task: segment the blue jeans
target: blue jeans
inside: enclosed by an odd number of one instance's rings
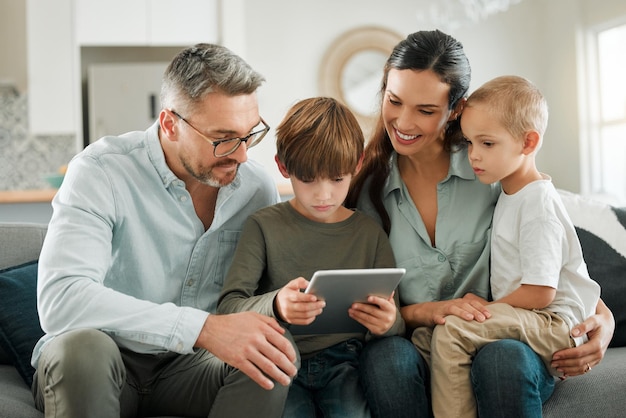
[[[289,390],[283,416],[291,418],[338,417],[370,417],[367,404],[359,384],[359,360],[363,345],[359,340],[351,339],[323,350],[312,357],[301,360],[301,367]]]
[[[361,383],[373,418],[412,418],[427,417],[431,415],[430,410],[429,374],[427,365],[411,341],[402,337],[395,336],[369,341],[362,352],[360,363],[360,369]]]
[[[504,417],[542,417],[542,405],[551,395],[554,389],[555,381],[548,371],[539,357],[525,344],[515,340],[502,340],[485,345],[478,353],[472,363],[471,379],[478,406],[478,414],[481,418]],[[432,415],[430,410],[429,377],[428,369],[424,361],[410,341],[400,337],[390,337],[369,342],[362,353],[360,366],[362,386],[373,417],[428,417]]]
[[[541,359],[528,345],[516,340],[504,339],[487,345],[479,351],[473,361],[471,373],[471,378],[478,407],[478,414],[481,418],[510,417],[529,418],[542,417],[542,404],[552,395],[555,384],[555,379],[549,372]]]

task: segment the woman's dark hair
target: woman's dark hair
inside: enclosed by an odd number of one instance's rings
[[[380,96],[383,101],[390,69],[403,70],[430,70],[439,76],[440,80],[450,86],[448,108],[453,110],[461,99],[465,97],[468,91],[471,77],[471,69],[461,43],[452,37],[438,30],[415,32],[396,45],[384,67]],[[382,200],[382,190],[390,171],[389,161],[393,151],[392,144],[384,126],[381,112],[372,135],[366,147],[363,167],[354,180],[346,201],[346,207],[355,207],[367,179],[371,178],[368,193],[371,201],[380,217],[386,232],[390,232],[390,220]],[[462,142],[458,119],[447,124],[444,140],[444,148],[449,151]]]

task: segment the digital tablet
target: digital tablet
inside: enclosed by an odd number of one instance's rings
[[[322,313],[309,325],[290,325],[290,330],[293,335],[324,334],[359,332],[365,332],[366,328],[348,316],[348,310],[354,302],[367,302],[367,296],[374,295],[388,298],[396,288],[405,272],[404,268],[379,268],[377,269],[354,269],[320,270],[314,273],[307,288],[304,293],[311,293],[326,301],[326,305]]]

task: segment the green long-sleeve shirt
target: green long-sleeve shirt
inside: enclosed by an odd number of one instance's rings
[[[344,221],[333,223],[321,223],[310,220],[300,215],[287,201],[261,210],[250,216],[244,226],[232,264],[226,278],[218,307],[218,313],[230,313],[252,310],[275,318],[274,299],[279,290],[290,281],[301,276],[310,280],[314,272],[321,269],[370,268],[395,267],[394,256],[386,234],[372,218],[358,211]],[[295,340],[303,358],[350,338],[365,339],[365,334],[330,334],[328,335],[296,336]],[[404,323],[398,311],[395,324],[386,335],[396,335],[404,331]]]

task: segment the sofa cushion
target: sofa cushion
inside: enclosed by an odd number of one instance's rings
[[[34,399],[30,388],[25,385],[16,368],[10,365],[2,365],[0,368],[0,418],[44,418],[44,414],[35,408]]]
[[[626,387],[626,347],[608,349],[605,356],[600,363],[593,367],[591,372],[575,377],[569,377],[564,380],[558,380],[553,394],[543,405],[543,418],[601,417],[606,418],[625,417],[624,410],[625,401],[624,395]]]
[[[611,310],[615,318],[616,328],[610,347],[626,346],[626,306],[623,302],[626,298],[626,208],[619,208],[575,194],[568,192],[560,191],[563,202],[576,228],[590,276],[601,285],[601,298]]]
[[[37,270],[38,266],[38,261],[32,261],[27,263],[0,271],[0,344],[27,385],[31,386],[34,370],[30,363],[33,349],[37,341],[44,334],[40,326],[36,303]]]

